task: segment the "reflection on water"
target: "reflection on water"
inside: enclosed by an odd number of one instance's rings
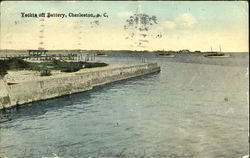
[[[247,102],[248,80],[245,75],[248,62],[248,54],[233,55],[231,58],[217,59],[210,60],[198,55],[178,55],[174,58],[151,58],[152,54],[143,54],[147,61],[156,62],[161,66],[161,72],[114,83],[98,87],[90,91],[39,102],[32,103],[5,111],[1,111],[1,131],[0,156],[15,157],[52,157],[56,155],[63,158],[72,157],[171,157],[201,157],[205,158],[220,157],[239,157],[247,154],[248,150],[248,106]],[[97,60],[113,63],[141,63],[141,54],[111,54],[107,57],[98,57]]]

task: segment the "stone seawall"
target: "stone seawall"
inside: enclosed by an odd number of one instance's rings
[[[117,81],[147,74],[160,71],[160,67],[153,63],[143,63],[145,64],[128,65],[124,66],[112,67],[108,67],[99,69],[95,69],[87,71],[81,71],[74,73],[67,74],[59,76],[51,77],[42,77],[36,80],[20,82],[12,84],[8,84],[2,79],[0,79],[0,109],[9,108],[18,105],[35,101],[43,100],[70,94],[89,90],[96,86],[105,84]]]

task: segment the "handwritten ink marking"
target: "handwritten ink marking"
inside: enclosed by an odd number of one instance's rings
[[[152,16],[145,14],[141,13],[143,14],[135,14],[131,16],[125,21],[125,26],[124,24],[123,29],[129,34],[127,35],[126,35],[125,39],[129,39],[136,38],[135,40],[138,42],[133,43],[138,47],[145,48],[150,41],[147,39],[150,35],[151,29],[153,26],[153,25],[158,24],[157,19],[157,17],[153,15],[154,16]],[[155,37],[160,38],[163,36],[160,34]]]

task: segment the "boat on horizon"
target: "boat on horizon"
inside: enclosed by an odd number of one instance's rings
[[[109,56],[105,53],[103,52],[101,53],[97,53],[97,56]]]
[[[158,56],[158,57],[175,57],[175,55],[173,54],[172,53],[174,53],[171,51],[160,50],[156,52],[156,56]],[[170,53],[171,52],[171,53]]]
[[[208,57],[213,58],[211,57],[219,58],[228,57],[231,55],[223,53],[221,51],[221,45],[220,47],[220,52],[215,52],[212,50],[212,46],[211,48],[211,52],[209,52],[206,54],[204,54],[204,57]]]
[[[174,57],[174,55],[169,53],[160,53],[158,54],[157,55],[157,56],[162,57]]]

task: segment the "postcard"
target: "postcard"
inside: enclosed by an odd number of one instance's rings
[[[247,1],[1,1],[0,35],[0,158],[120,158],[249,158],[249,52],[249,10]]]

